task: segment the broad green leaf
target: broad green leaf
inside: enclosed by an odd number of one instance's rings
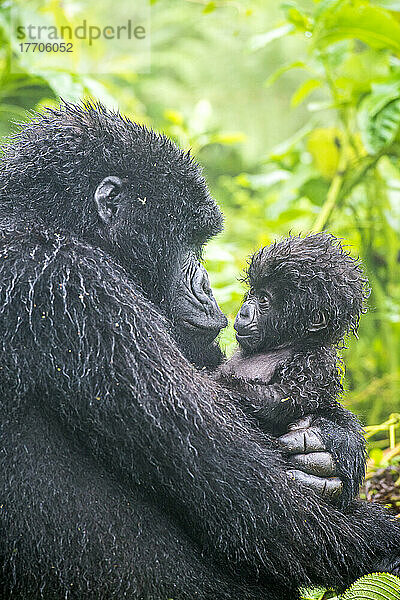
[[[93,77],[87,75],[83,75],[79,78],[84,87],[84,93],[86,97],[88,95],[101,102],[107,106],[115,106],[116,102],[114,97],[110,94],[104,85],[99,81]]]
[[[348,4],[348,0],[323,0],[317,3],[316,9],[314,15],[316,22],[320,20],[322,16],[326,14],[329,11],[335,11],[339,10],[341,6]]]
[[[371,573],[373,574],[366,575],[357,580],[342,596],[342,600],[360,600],[364,599],[377,600],[397,600],[400,596],[400,578],[390,573]]]
[[[312,91],[318,88],[322,85],[320,81],[316,79],[309,79],[302,83],[293,95],[291,99],[291,107],[295,107],[302,103]]]
[[[292,152],[299,142],[308,135],[313,128],[314,123],[310,121],[299,130],[292,136],[280,144],[274,147],[268,156],[268,160],[280,160]]]
[[[382,142],[384,147],[393,142],[398,136],[400,124],[400,96],[399,98],[387,104],[378,114],[375,121],[371,120],[371,135],[376,135]]]
[[[301,599],[304,600],[321,600],[325,597],[326,589],[324,588],[312,588],[310,589],[302,589],[301,592]]]
[[[0,104],[0,136],[7,135],[15,128],[14,124],[22,121],[27,120],[28,116],[25,110],[20,107],[15,105]]]
[[[400,56],[400,25],[389,12],[377,6],[373,6],[364,0],[359,2],[345,3],[340,2],[333,5],[329,5],[327,9],[322,11],[316,23],[313,33],[314,45],[320,49],[324,48],[339,40],[348,39],[358,39],[374,48],[383,49],[389,49]]]
[[[36,74],[41,76],[43,80],[47,82],[56,95],[65,100],[76,102],[80,100],[84,94],[83,93],[83,86],[78,76],[74,77],[73,74],[65,71],[50,71],[44,68],[44,69]]]

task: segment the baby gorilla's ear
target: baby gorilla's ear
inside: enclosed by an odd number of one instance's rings
[[[310,320],[310,323],[307,329],[311,332],[315,332],[323,329],[327,327],[327,317],[325,312],[321,310],[317,310],[312,313]]]

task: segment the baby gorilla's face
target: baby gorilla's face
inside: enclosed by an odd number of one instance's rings
[[[368,284],[358,260],[353,259],[334,236],[322,233],[305,236],[292,236],[259,249],[250,259],[245,279],[251,289],[237,316],[235,324],[238,343],[247,354],[298,345],[302,347],[326,344],[341,344],[345,335],[351,332],[356,333],[360,317],[365,310],[365,302],[369,294]]]
[[[327,327],[328,319],[326,312],[321,309],[308,307],[306,293],[297,294],[295,285],[287,278],[283,280],[275,280],[268,285],[264,282],[250,281],[252,285],[236,317],[234,325],[236,332],[236,338],[242,350],[247,354],[251,354],[295,346],[298,342],[307,343],[320,340],[320,336]]]
[[[272,292],[264,286],[258,289],[251,288],[235,319],[234,327],[236,331],[236,338],[241,348],[248,353],[253,353],[264,350],[276,348],[282,344],[282,328],[279,324],[279,311],[274,305],[274,296]]]

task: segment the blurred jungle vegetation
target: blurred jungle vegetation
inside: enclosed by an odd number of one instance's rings
[[[151,70],[140,74],[126,68],[126,57],[122,53],[113,74],[93,75],[47,65],[44,52],[40,69],[32,69],[10,32],[10,8],[17,8],[20,23],[29,22],[32,5],[24,0],[0,0],[0,135],[5,136],[15,128],[14,122],[27,119],[29,110],[57,103],[57,98],[74,101],[92,97],[169,135],[185,148],[190,148],[203,167],[211,190],[226,215],[225,232],[209,244],[205,258],[217,299],[225,313],[233,318],[244,293],[239,278],[247,256],[259,247],[287,234],[327,230],[346,240],[354,254],[362,257],[371,285],[370,311],[362,320],[358,340],[350,339],[344,356],[347,367],[345,404],[354,410],[366,425],[384,423],[367,430],[374,443],[372,467],[400,458],[400,132],[400,0],[337,0],[286,2],[280,5],[272,0],[151,0]],[[78,7],[80,0],[41,0],[39,11],[56,22]],[[234,347],[232,328],[227,329],[220,340],[229,353]],[[91,3],[93,14],[99,8]],[[130,4],[125,2],[128,17]]]

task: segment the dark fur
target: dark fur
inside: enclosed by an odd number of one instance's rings
[[[0,596],[6,600],[114,599],[173,600],[285,600],[297,598],[297,587],[311,582],[344,586],[390,557],[400,544],[400,535],[382,508],[353,503],[344,516],[285,477],[286,466],[273,440],[257,431],[225,391],[187,362],[169,333],[171,271],[188,243],[197,247],[220,227],[221,217],[194,162],[164,138],[100,107],[67,105],[38,117],[10,141],[1,161],[0,190],[0,379],[2,399],[1,446]],[[116,173],[128,180],[132,192],[125,228],[107,233],[101,228],[91,202],[98,180]],[[352,467],[360,450],[346,430],[325,430]]]

